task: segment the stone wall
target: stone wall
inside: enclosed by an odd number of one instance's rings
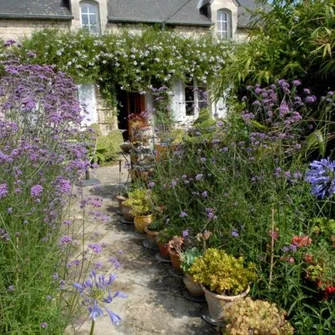
[[[51,20],[28,20],[24,19],[20,20],[14,19],[0,19],[0,38],[4,40],[12,39],[18,41],[24,37],[30,37],[34,30],[49,28],[56,28],[60,29],[69,30],[70,29],[71,21]]]

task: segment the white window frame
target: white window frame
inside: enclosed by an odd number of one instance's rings
[[[232,39],[232,16],[230,11],[226,9],[219,9],[217,12],[217,21],[216,25],[217,35],[219,39],[227,40]]]
[[[206,102],[208,105],[208,99],[202,100],[199,93],[199,88],[195,80],[192,81],[192,85],[184,82],[180,79],[178,79],[175,84],[173,89],[172,104],[173,117],[175,122],[181,124],[181,125],[186,124],[190,124],[197,119],[199,115],[200,107],[201,102]],[[186,93],[186,87],[192,88],[193,94],[193,111],[194,111],[192,115],[186,115],[186,108],[187,100]]]
[[[101,32],[100,24],[99,5],[96,3],[88,1],[84,1],[80,2],[80,23],[82,28],[84,29],[88,29],[88,31],[92,34],[100,34]],[[91,25],[90,22],[90,17],[92,16],[95,15],[96,17],[96,25]],[[88,17],[88,24],[83,25],[83,21],[82,19],[83,15],[89,16]],[[88,6],[88,12],[83,12],[83,8],[84,4]],[[90,10],[95,9],[92,11]]]

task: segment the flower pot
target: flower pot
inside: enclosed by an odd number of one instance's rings
[[[131,212],[131,207],[126,205],[123,202],[122,205],[121,211],[123,216],[124,216],[125,220],[132,222],[133,222],[134,218],[135,217],[131,214],[130,210]]]
[[[144,230],[147,235],[148,242],[150,246],[154,246],[153,247],[157,245],[156,238],[159,232],[157,231],[153,231],[147,228],[149,227],[147,225],[144,229]]]
[[[209,314],[211,318],[217,321],[222,321],[224,316],[224,310],[225,306],[231,305],[235,301],[239,299],[244,298],[248,294],[250,290],[250,289],[249,285],[248,288],[244,292],[238,295],[232,296],[222,295],[215,293],[212,292],[206,289],[205,287],[201,286],[205,294],[205,296],[208,306]]]
[[[177,274],[182,274],[184,273],[181,267],[181,263],[180,256],[176,251],[169,248],[168,250],[170,257],[172,266]]]
[[[116,198],[118,202],[118,205],[121,212],[122,210],[122,204],[126,199],[124,196],[118,195],[117,194]]]
[[[160,253],[161,258],[166,259],[170,259],[170,255],[168,251],[168,243],[164,243],[159,241],[157,243]]]
[[[193,278],[189,273],[185,273],[183,280],[184,283],[186,288],[191,296],[198,297],[203,296],[204,294],[204,292],[201,287],[200,284],[196,283]]]
[[[135,226],[136,230],[140,233],[144,233],[144,228],[150,224],[154,223],[153,222],[153,216],[151,215],[147,215],[145,216],[135,216],[134,221]]]

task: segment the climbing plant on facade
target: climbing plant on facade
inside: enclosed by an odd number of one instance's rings
[[[140,35],[131,33],[127,31],[117,34],[108,34],[99,36],[91,35],[84,31],[68,32],[47,29],[35,32],[32,37],[23,40],[22,46],[16,49],[20,62],[36,64],[52,64],[56,69],[72,76],[78,83],[91,82],[96,82],[104,88],[113,89],[116,85],[127,91],[143,92],[149,90],[149,86],[160,87],[164,85],[170,87],[177,78],[187,81],[195,79],[200,84],[210,84],[225,65],[225,58],[231,47],[230,44],[218,42],[208,35],[204,35],[196,38],[182,36],[170,31],[153,28],[148,28]]]

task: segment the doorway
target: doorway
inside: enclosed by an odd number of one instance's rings
[[[145,111],[145,96],[135,92],[127,92],[118,88],[117,96],[118,106],[118,128],[123,130],[123,137],[125,141],[131,141],[132,139],[131,123],[129,120],[129,115],[131,114],[138,115],[138,118],[141,118],[141,113]]]

